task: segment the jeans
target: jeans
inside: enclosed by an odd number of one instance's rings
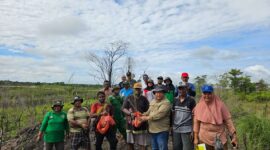
[[[169,132],[167,131],[162,131],[164,132],[155,133],[151,133],[151,140],[152,150],[168,150],[168,144]]]
[[[194,148],[193,143],[191,137],[191,133],[179,133],[173,132],[173,150],[193,150]]]

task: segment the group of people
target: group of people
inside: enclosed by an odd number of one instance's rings
[[[161,76],[157,78],[157,84],[145,74],[143,76],[143,82],[137,82],[131,77],[131,72],[122,77],[122,81],[118,85],[111,87],[109,81],[104,81],[103,88],[97,92],[97,97],[98,101],[91,105],[90,112],[87,108],[82,107],[83,99],[77,96],[72,101],[73,107],[68,110],[67,114],[62,111],[63,105],[61,101],[56,101],[52,107],[53,111],[47,113],[44,118],[38,136],[38,140],[44,137],[46,150],[50,150],[54,147],[58,150],[64,150],[64,138],[67,134],[71,140],[71,149],[76,150],[80,148],[91,149],[90,143],[89,132],[95,132],[96,141],[95,146],[96,150],[101,150],[104,137],[108,140],[111,150],[116,150],[118,141],[116,137],[117,130],[120,133],[127,144],[127,149],[132,150],[136,149],[145,150],[150,147],[154,150],[168,150],[168,144],[169,136],[172,135],[173,150],[193,150],[197,144],[205,143],[207,150],[213,150],[218,147],[227,150],[227,132],[231,138],[231,143],[234,147],[238,147],[236,131],[229,111],[219,97],[214,94],[214,88],[210,85],[205,85],[201,87],[202,95],[197,104],[195,100],[196,91],[194,85],[188,82],[189,77],[188,73],[182,73],[180,85],[174,86],[171,79],[167,76],[164,80]],[[92,129],[90,131],[90,123],[92,119]]]

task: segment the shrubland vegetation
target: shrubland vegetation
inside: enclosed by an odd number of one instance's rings
[[[17,135],[21,129],[30,126],[32,126],[42,121],[43,117],[46,112],[51,110],[51,105],[53,100],[60,99],[65,102],[64,111],[66,111],[71,107],[70,103],[75,95],[79,95],[85,99],[83,105],[89,107],[92,102],[95,101],[96,92],[102,87],[98,85],[83,85],[65,84],[61,82],[55,83],[39,83],[0,81],[0,139],[2,144],[9,139]],[[269,105],[270,101],[270,91],[268,85],[265,81],[261,80],[255,83],[251,82],[250,77],[245,75],[239,69],[233,69],[219,76],[215,85],[215,94],[219,95],[229,108],[236,126],[241,149],[254,150],[263,150],[270,149],[270,109]],[[198,100],[201,94],[200,89],[201,85],[207,83],[207,75],[203,75],[195,78],[195,84],[197,88],[197,95],[196,99]]]

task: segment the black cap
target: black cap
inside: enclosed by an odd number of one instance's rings
[[[75,96],[72,103],[70,104],[74,104],[76,102],[74,101],[79,101],[83,102],[83,98],[82,98],[79,96]]]
[[[153,91],[154,95],[155,93],[156,92],[161,92],[165,93],[166,91],[165,87],[162,85],[158,86],[156,86]]]
[[[156,79],[161,80],[163,80],[163,78],[164,77],[160,76]]]

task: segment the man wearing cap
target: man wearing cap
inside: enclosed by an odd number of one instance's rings
[[[126,135],[125,120],[122,112],[121,109],[123,102],[123,96],[122,98],[119,94],[120,90],[120,87],[119,86],[115,86],[112,91],[113,93],[110,97],[109,95],[108,101],[111,105],[114,111],[113,117],[114,117],[116,124],[116,129],[118,129],[118,130],[122,135],[124,139],[126,139]]]
[[[89,123],[90,121],[89,116],[89,112],[87,108],[83,107],[82,106],[83,99],[81,97],[77,96],[75,96],[72,103],[70,103],[74,106],[68,110],[68,112],[67,116],[70,126],[71,145],[71,149],[74,150],[78,150],[79,148],[83,148],[89,150],[91,149],[90,145],[89,132]]]
[[[109,115],[112,116],[113,114],[113,110],[110,104],[105,101],[105,93],[101,91],[100,90],[97,94],[98,102],[97,102],[93,104],[92,103],[90,115],[92,118],[96,118],[96,122],[98,122],[102,115],[103,116]],[[98,132],[98,130],[95,130],[96,140],[96,145],[95,143],[96,149],[97,150],[102,150],[102,144],[105,136],[109,142],[110,146],[110,150],[116,150],[117,145],[116,132],[115,127],[113,126],[111,126],[105,134]]]
[[[45,149],[48,150],[53,150],[53,148],[54,146],[56,150],[64,150],[64,142],[65,134],[68,135],[69,133],[69,127],[66,113],[62,111],[63,106],[62,101],[58,101],[55,101],[52,106],[52,111],[46,113],[46,114],[42,122],[40,130],[38,134],[37,141],[38,141],[44,137],[45,146]]]
[[[148,125],[146,121],[142,123],[138,126],[134,125],[133,123],[135,119],[135,114],[141,114],[147,111],[149,106],[149,103],[147,99],[141,94],[142,92],[142,87],[141,83],[135,83],[134,86],[135,93],[134,94],[127,97],[122,107],[122,111],[126,114],[127,130],[126,129],[127,134],[127,138],[126,142],[128,143],[128,150],[134,150],[134,144],[139,145],[139,149],[142,150],[146,150],[148,145],[150,144],[148,131],[147,130]]]
[[[193,135],[192,122],[193,118],[192,116],[192,112],[196,104],[196,103],[193,97],[187,95],[187,88],[186,84],[180,84],[178,87],[179,93],[180,93],[179,97],[175,98],[173,104],[172,110],[173,118],[173,149],[176,150],[193,150],[193,144],[192,139]]]
[[[126,74],[127,77],[127,81],[130,85],[130,87],[133,87],[136,82],[137,81],[133,79],[132,74],[132,73],[128,71]]]
[[[127,81],[123,83],[124,87],[124,88],[120,90],[120,96],[124,98],[124,101],[128,96],[133,94],[133,89],[131,88],[130,87],[129,81],[128,83]]]
[[[184,71],[181,75],[181,77],[182,83],[180,84],[185,84],[187,87],[187,91],[189,96],[195,97],[196,95],[196,90],[194,84],[193,84],[189,82],[188,83],[189,78],[189,74],[185,72]],[[178,90],[177,88],[175,92],[176,93],[175,96],[177,97],[179,95]]]
[[[168,150],[168,141],[169,137],[170,121],[171,105],[169,101],[166,99],[164,86],[157,86],[153,91],[155,95],[155,99],[154,100],[150,102],[150,106],[147,112],[145,112],[141,118],[142,121],[148,121],[149,127],[149,131],[151,135],[151,141],[152,149],[155,150]]]

